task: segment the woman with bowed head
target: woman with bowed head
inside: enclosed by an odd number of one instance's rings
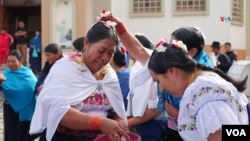
[[[194,27],[183,27],[176,29],[171,35],[171,40],[179,40],[183,42],[186,45],[187,49],[189,55],[199,63],[207,66],[212,68],[214,67],[209,59],[207,54],[204,50],[205,42],[205,38],[202,32],[198,29]],[[162,92],[158,91],[159,100],[158,105],[161,105],[162,109],[162,110],[166,110],[168,115],[167,120],[167,127],[165,131],[166,137],[168,141],[182,141],[182,139],[178,133],[177,124],[178,113],[179,107],[179,103],[181,99],[181,97],[176,98],[166,91]],[[162,40],[155,46],[167,44],[166,43],[168,42],[166,40]]]
[[[222,125],[229,124],[248,124],[248,117],[246,107],[248,100],[243,92],[246,88],[247,77],[240,81],[235,80],[218,69],[209,67],[198,63],[188,54],[186,47],[181,41],[172,41],[172,44],[166,44],[163,46],[159,46],[152,54],[148,66],[151,75],[155,81],[159,83],[161,91],[167,91],[175,97],[182,97],[179,105],[178,126],[178,131],[183,140],[188,141],[216,141],[222,139]]]
[[[117,78],[116,73],[108,64],[114,53],[118,42],[118,38],[112,26],[109,25],[108,22],[102,20],[96,22],[89,30],[84,40],[84,50],[82,54],[76,53],[63,58],[59,60],[54,64],[45,80],[43,87],[39,95],[34,115],[31,123],[30,134],[42,133],[40,140],[57,141],[91,141],[96,138],[100,134],[105,134],[109,137],[111,141],[120,141],[123,137],[128,138],[128,134],[127,119],[120,87],[119,86],[119,82]],[[113,110],[115,114],[113,116],[116,120],[108,118],[108,111]]]

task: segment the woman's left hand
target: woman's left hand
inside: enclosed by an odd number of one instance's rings
[[[6,80],[6,79],[3,74],[0,74],[0,83],[1,83]]]

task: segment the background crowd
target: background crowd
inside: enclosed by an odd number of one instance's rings
[[[83,37],[79,37],[72,43],[73,51],[64,57],[59,44],[51,43],[42,48],[41,30],[36,30],[33,37],[28,41],[25,23],[20,21],[16,32],[13,37],[3,27],[0,36],[0,63],[6,63],[7,67],[0,76],[1,89],[5,97],[4,106],[5,141],[31,141],[38,137],[40,141],[93,141],[99,134],[104,134],[113,141],[119,141],[131,136],[130,131],[138,134],[142,141],[158,141],[207,140],[211,141],[220,140],[222,135],[221,126],[225,124],[249,124],[246,106],[249,102],[245,94],[247,76],[242,80],[235,80],[227,74],[233,63],[237,60],[237,56],[232,49],[230,42],[224,43],[225,53],[220,53],[221,46],[219,41],[212,42],[211,46],[213,54],[212,58],[205,50],[205,39],[203,34],[199,29],[192,27],[183,27],[173,30],[169,38],[160,39],[158,43],[153,43],[148,35],[131,33],[124,23],[104,9],[97,20]],[[46,61],[44,65],[41,64],[41,53],[45,54]],[[15,42],[16,50],[10,50],[9,46]],[[132,61],[133,65],[129,65]]]

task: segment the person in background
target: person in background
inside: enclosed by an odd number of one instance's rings
[[[178,40],[182,41],[187,46],[187,50],[190,56],[195,59],[198,63],[203,64],[207,66],[212,68],[214,67],[209,59],[207,54],[204,50],[205,42],[204,36],[202,32],[196,28],[192,27],[183,27],[176,29],[171,35],[171,39],[169,42],[171,42],[171,40]],[[159,101],[158,105],[160,110],[166,110],[168,114],[167,123],[167,127],[165,131],[165,134],[166,140],[171,141],[181,141],[183,140],[180,136],[178,132],[177,125],[177,121],[179,108],[179,104],[181,100],[181,97],[176,98],[166,91],[162,92],[160,90],[158,86],[158,95],[160,100]],[[167,44],[167,41],[160,41],[157,46],[163,45]]]
[[[110,62],[111,67],[114,69],[117,74],[117,75],[121,89],[123,97],[124,105],[125,106],[125,110],[127,110],[127,96],[129,92],[129,82],[130,72],[130,68],[126,67],[126,64],[125,55],[122,51],[117,49],[113,57]]]
[[[72,31],[73,30],[69,29],[66,35],[65,36],[65,37],[67,41],[71,41],[72,39]]]
[[[30,47],[29,53],[29,57],[30,67],[36,75],[37,74],[41,71],[41,51],[42,45],[41,38],[41,34],[40,30],[36,30],[35,32],[35,36],[31,38],[31,39],[29,43],[29,49]],[[36,52],[35,54],[33,53]]]
[[[86,37],[80,37],[76,39],[73,41],[73,52],[77,52],[82,53],[83,52],[84,44],[83,45],[84,39]]]
[[[13,37],[8,33],[7,32],[5,28],[2,28],[0,34],[0,68],[4,62],[5,63],[6,63],[10,48],[11,45],[14,41]]]
[[[225,73],[227,73],[230,68],[232,63],[231,62],[230,58],[225,54],[220,53],[221,45],[220,47],[220,42],[216,41],[213,41],[211,47],[212,47],[212,51],[213,51],[217,59],[217,63],[216,67],[221,70]]]
[[[246,88],[247,76],[242,80],[235,80],[220,70],[220,69],[208,67],[198,63],[189,55],[186,46],[180,41],[172,41],[171,43],[159,46],[152,54],[148,66],[151,75],[155,81],[159,83],[161,91],[167,91],[176,98],[182,97],[179,105],[178,126],[178,131],[184,141],[214,141],[222,139],[222,125],[236,125],[240,124],[244,125],[248,125],[248,116],[246,107],[248,100],[245,94],[243,93]]]
[[[23,58],[22,62],[23,60],[22,64],[25,66],[27,66],[27,29],[24,22],[23,21],[19,21],[18,23],[18,27],[14,35],[15,35],[16,43],[16,49],[20,51],[22,54]]]
[[[31,123],[30,134],[42,133],[40,140],[43,141],[47,140],[60,141],[92,141],[100,134],[104,134],[108,136],[111,141],[120,141],[122,136],[128,139],[128,134],[127,119],[120,87],[115,71],[108,64],[114,53],[118,42],[118,38],[114,31],[113,27],[109,25],[109,23],[100,19],[89,30],[84,40],[84,52],[80,55],[78,54],[65,56],[54,64],[45,80],[43,87],[38,97],[35,112]],[[112,108],[114,112],[114,119],[110,119],[107,117],[108,113]]]
[[[212,68],[214,67],[209,58],[205,50],[204,51],[205,43],[205,38],[202,32],[198,29],[194,27],[182,27],[174,31],[171,35],[171,40],[180,40],[185,44],[186,44],[188,52],[192,58],[193,58],[198,62]]]
[[[29,135],[29,131],[31,119],[33,115],[36,103],[36,97],[34,94],[35,85],[37,81],[37,79],[31,69],[22,65],[22,54],[17,50],[12,50],[8,56],[7,63],[7,69],[3,71],[3,75],[6,79],[1,85],[5,100],[3,104],[4,128],[4,133],[5,141],[32,141],[35,139]]]
[[[231,64],[233,64],[233,62],[237,61],[237,54],[232,50],[231,43],[230,42],[226,42],[225,44],[224,42],[225,53],[230,59],[231,60]]]
[[[59,59],[63,57],[62,54],[61,50],[60,50],[58,45],[55,43],[51,43],[47,45],[44,50],[45,54],[46,60],[44,67],[39,75],[38,80],[35,87],[36,92],[38,95],[41,90],[44,82],[44,81],[48,74],[51,68],[55,62]]]

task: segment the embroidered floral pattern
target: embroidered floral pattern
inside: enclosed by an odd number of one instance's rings
[[[109,104],[109,100],[107,98],[105,94],[93,93],[88,97],[88,98],[83,101],[84,104],[87,104],[101,106],[107,105]]]
[[[190,101],[187,105],[188,112],[189,111],[191,106],[194,106],[194,104],[197,99],[205,94],[210,93],[208,92],[212,91],[212,93],[224,94],[225,93],[227,94],[230,100],[232,99],[231,94],[232,96],[231,91],[227,91],[224,89],[218,86],[219,87],[203,87],[196,92],[193,96],[193,100],[192,98],[191,103]]]
[[[216,94],[226,94],[228,97],[227,102],[235,102],[238,108],[239,113],[240,112],[245,111],[246,113],[246,106],[240,104],[239,101],[235,100],[232,96],[232,92],[228,90],[226,90],[218,86],[216,87],[203,87],[196,92],[193,96],[193,97],[190,102],[186,105],[189,114],[191,107],[195,106],[195,102],[200,98],[206,94],[211,93],[209,92]],[[190,122],[186,124],[184,124],[178,125],[178,131],[191,130],[197,130],[196,121],[196,115],[192,116],[190,116]]]
[[[197,130],[196,121],[196,117],[190,117],[190,123],[186,124],[184,124],[178,125],[178,131],[191,130]]]

